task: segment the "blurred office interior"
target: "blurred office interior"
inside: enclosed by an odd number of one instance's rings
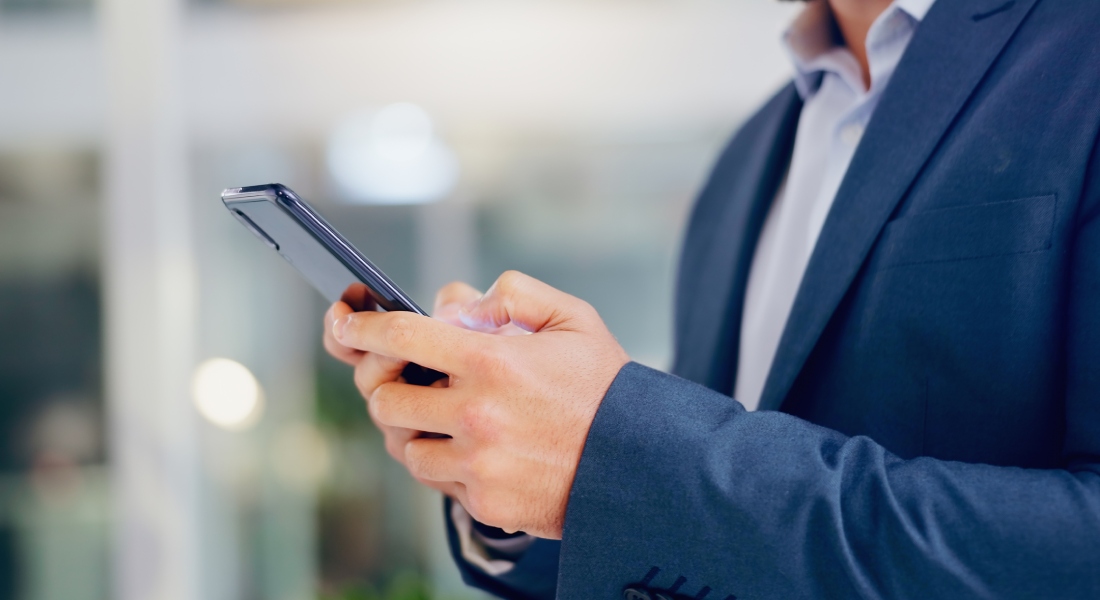
[[[485,289],[503,269],[519,269],[594,303],[633,358],[663,368],[670,362],[671,294],[681,223],[727,135],[791,72],[778,37],[797,6],[766,0],[0,0],[0,597],[22,600],[269,600],[480,597],[462,587],[445,547],[439,497],[416,486],[385,453],[345,367],[324,356],[319,343],[324,302],[283,261],[230,218],[217,199],[222,188],[277,181],[298,190],[425,307],[440,284],[459,278]]]

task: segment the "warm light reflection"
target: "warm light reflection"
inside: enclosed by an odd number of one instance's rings
[[[247,367],[233,360],[222,358],[212,358],[202,363],[196,368],[192,380],[192,393],[198,411],[210,422],[225,429],[234,431],[246,429],[258,421],[262,408],[262,395],[260,387],[256,379]]]
[[[329,141],[327,161],[331,174],[350,199],[368,203],[393,204],[422,203],[436,201],[447,195],[454,187],[458,172],[456,161],[452,153],[435,134],[431,119],[421,107],[408,103],[396,103],[375,112],[366,111],[353,114],[339,123]]]

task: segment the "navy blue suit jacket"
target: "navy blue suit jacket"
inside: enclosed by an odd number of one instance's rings
[[[635,597],[738,598],[1100,598],[1100,86],[1100,3],[1093,0],[940,0],[921,23],[854,156],[808,267],[765,387],[760,412],[748,413],[732,398],[742,300],[757,235],[788,163],[801,104],[793,86],[786,87],[736,134],[699,199],[686,235],[677,295],[675,377],[634,364],[624,367],[607,394],[591,428],[571,493],[562,542],[538,541],[511,573],[491,579],[458,559],[469,582],[509,598],[617,598],[628,588]]]

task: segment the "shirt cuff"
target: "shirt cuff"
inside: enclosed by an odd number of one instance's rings
[[[471,515],[457,502],[452,502],[450,515],[458,535],[462,557],[468,562],[491,576],[496,577],[507,573],[513,569],[517,560],[535,542],[535,537],[527,534],[500,539],[486,537],[475,529]]]

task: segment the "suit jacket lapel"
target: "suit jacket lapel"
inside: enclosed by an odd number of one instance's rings
[[[742,303],[751,260],[764,218],[789,161],[801,103],[794,85],[788,85],[753,120],[746,124],[717,163],[710,181],[702,193],[685,242],[677,301],[677,347],[675,373],[724,393],[730,393],[736,359]]]
[[[779,409],[827,324],[857,274],[881,230],[937,144],[1036,0],[943,0],[936,3],[922,21],[879,104],[844,179],[810,261],[782,337],[761,398],[760,409]]]

